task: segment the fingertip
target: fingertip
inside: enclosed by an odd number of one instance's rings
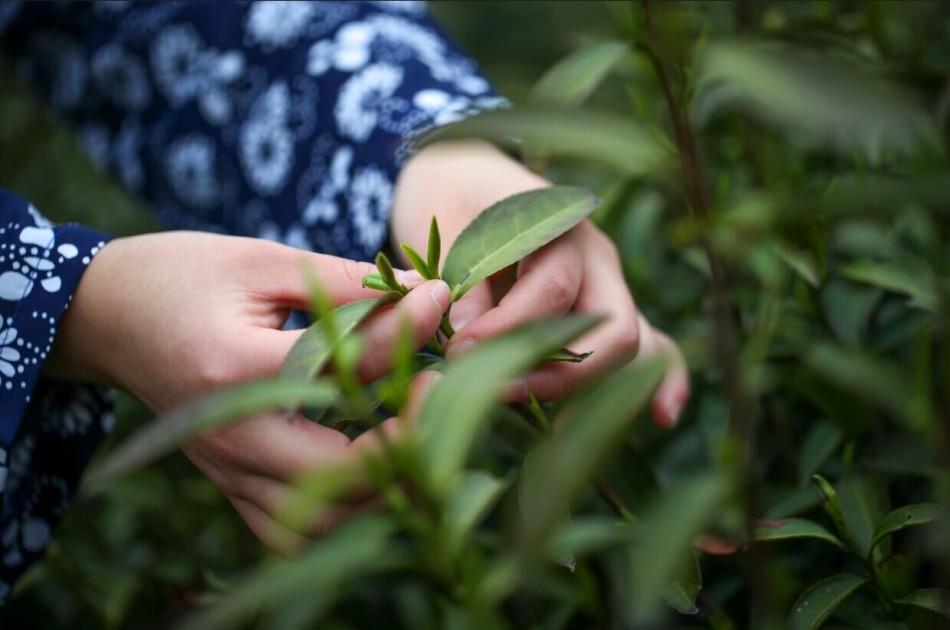
[[[462,355],[472,348],[476,343],[476,341],[470,337],[464,338],[453,338],[446,350],[446,357],[450,360],[455,359]]]

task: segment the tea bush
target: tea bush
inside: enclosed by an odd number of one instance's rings
[[[384,255],[367,283],[383,297],[331,310],[314,286],[315,324],[290,354],[282,377],[217,393],[128,435],[137,423],[128,420],[87,482],[100,490],[75,506],[46,560],[29,574],[4,614],[11,626],[36,618],[74,627],[166,626],[181,619],[189,627],[567,627],[936,628],[950,615],[950,535],[945,509],[950,491],[950,371],[947,122],[950,111],[950,9],[939,3],[607,3],[601,17],[590,3],[483,3],[435,8],[461,36],[492,30],[495,44],[474,50],[516,104],[511,110],[483,114],[439,131],[431,139],[480,136],[504,145],[563,186],[506,200],[491,209],[440,259],[435,228],[429,253],[405,252],[425,276],[443,275],[456,295],[590,215],[617,243],[638,306],[682,344],[692,373],[694,397],[679,428],[669,433],[652,427],[639,414],[664,367],[658,360],[635,362],[557,406],[493,404],[506,380],[547,359],[583,360],[561,350],[596,321],[568,319],[524,327],[446,366],[439,356],[448,328],[419,357],[401,349],[393,373],[365,390],[351,384],[362,317],[402,294]],[[419,412],[417,430],[361,461],[305,476],[286,502],[282,523],[297,527],[361,482],[374,486],[390,509],[354,518],[290,561],[262,553],[212,489],[178,456],[141,469],[191,433],[258,409],[305,407],[312,419],[357,434],[403,404],[410,375],[424,367],[445,371]],[[539,76],[559,46],[571,51]],[[503,222],[518,214],[517,232]]]

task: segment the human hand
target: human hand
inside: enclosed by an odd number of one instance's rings
[[[336,304],[377,295],[361,286],[362,277],[373,269],[372,265],[303,251],[261,240],[192,232],[170,232],[114,240],[102,249],[85,272],[59,328],[46,371],[55,376],[115,384],[131,392],[158,414],[220,387],[277,374],[286,354],[303,331],[281,331],[289,310],[310,307],[302,266],[307,265]],[[283,413],[266,414],[201,436],[182,447],[186,454],[222,490],[254,532],[272,547],[289,550],[301,544],[300,536],[280,527],[272,518],[290,482],[303,471],[352,456],[372,440],[372,432],[354,443],[341,433],[299,417],[288,419]],[[395,307],[371,316],[361,329],[368,343],[357,373],[365,383],[388,371],[394,340],[409,325],[417,348],[433,336],[449,301],[448,287],[441,281],[423,282],[407,273],[401,281],[414,288]],[[345,510],[324,515],[313,527],[320,530],[344,515]]]
[[[594,352],[584,363],[548,363],[512,386],[511,399],[525,400],[529,392],[542,400],[560,399],[597,374],[638,357],[645,358],[662,353],[670,357],[669,369],[653,399],[652,412],[657,425],[673,427],[689,395],[689,379],[681,353],[668,336],[654,328],[638,311],[626,285],[618,253],[611,240],[588,220],[522,260],[516,267],[474,287],[451,308],[450,321],[456,332],[446,348],[450,360],[477,343],[531,320],[573,313],[606,315],[606,322],[576,342],[576,350]],[[446,249],[483,209],[510,195],[551,185],[489,144],[476,141],[431,144],[410,160],[398,179],[391,221],[394,241],[408,243],[421,252],[426,250],[424,240],[431,215],[437,216]]]

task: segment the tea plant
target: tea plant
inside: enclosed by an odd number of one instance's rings
[[[563,349],[596,322],[576,318],[537,324],[476,347],[457,362],[442,362],[447,323],[422,354],[398,348],[392,373],[368,387],[356,386],[354,368],[361,351],[360,322],[404,293],[384,255],[366,284],[382,296],[333,308],[315,286],[314,323],[290,354],[281,377],[224,391],[154,422],[113,453],[86,481],[113,490],[115,476],[151,461],[195,433],[262,410],[303,409],[309,417],[355,436],[402,408],[412,376],[425,368],[444,372],[409,428],[364,459],[306,474],[286,498],[280,523],[297,530],[357,487],[372,486],[387,508],[353,518],[292,559],[268,562],[231,584],[202,574],[188,582],[209,604],[188,621],[194,627],[488,627],[939,628],[950,614],[950,525],[945,511],[950,493],[950,249],[948,160],[950,13],[943,3],[614,3],[608,3],[614,36],[587,43],[549,70],[511,110],[481,114],[441,130],[431,139],[482,136],[521,154],[528,165],[570,185],[511,199],[491,209],[443,255],[434,224],[427,252],[401,251],[424,278],[442,277],[455,297],[588,215],[615,239],[640,308],[677,338],[691,366],[694,397],[679,428],[667,434],[635,419],[663,371],[662,361],[641,361],[605,376],[577,395],[553,406],[497,404],[507,381],[548,359],[579,359]],[[486,20],[499,35],[479,53],[506,55],[522,40],[540,48],[548,38],[504,30],[506,11],[526,10],[513,3],[466,17],[482,40]],[[511,28],[542,32],[560,13],[537,11]]]

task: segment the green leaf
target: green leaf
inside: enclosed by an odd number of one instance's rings
[[[401,248],[408,260],[424,279],[432,279],[436,277],[430,270],[427,264],[422,258],[420,254],[407,243],[402,243]]]
[[[930,503],[903,506],[890,512],[882,517],[875,528],[870,544],[871,550],[885,538],[905,528],[929,524],[946,517],[946,511],[941,505]]]
[[[594,353],[591,351],[580,353],[575,352],[565,348],[563,348],[545,357],[545,361],[558,362],[580,363],[590,357]]]
[[[397,281],[392,265],[385,253],[381,251],[376,255],[375,263],[381,277],[388,287],[392,290],[403,294],[407,292],[407,288]]]
[[[587,317],[569,317],[557,320],[531,324],[476,346],[448,368],[443,376],[427,396],[419,415],[419,433],[422,449],[422,461],[430,486],[436,494],[446,496],[454,486],[465,462],[466,456],[480,429],[487,420],[492,403],[510,379],[535,365],[547,355],[593,327],[598,320]]]
[[[902,598],[895,600],[899,603],[925,609],[945,616],[950,618],[950,591],[937,588],[926,588],[917,590]]]
[[[840,500],[836,490],[825,478],[815,473],[812,477],[813,485],[821,503],[822,507],[833,523],[839,535],[851,544],[852,540],[844,516]]]
[[[466,471],[459,480],[458,487],[447,499],[443,513],[443,527],[450,548],[458,551],[471,531],[488,513],[509,485],[507,480],[499,479],[484,471]]]
[[[550,536],[547,547],[547,554],[553,559],[574,558],[631,543],[637,529],[629,523],[613,517],[609,518],[598,516],[578,516],[565,523]]]
[[[832,544],[845,550],[844,544],[835,536],[821,525],[805,519],[797,518],[788,518],[775,520],[759,520],[755,522],[754,540],[760,542],[784,541],[792,539],[809,538],[821,540]]]
[[[530,96],[531,100],[543,104],[558,106],[575,106],[581,104],[593,91],[614,65],[626,54],[628,49],[625,43],[617,41],[604,41],[573,52],[559,61],[542,76],[533,88]]]
[[[312,323],[293,345],[284,361],[281,371],[282,376],[305,379],[312,379],[322,370],[329,360],[335,347],[339,344],[339,340],[353,332],[375,309],[391,300],[388,296],[381,298],[374,298],[355,301],[340,306],[332,311],[332,315],[337,338],[330,341],[325,327],[319,321]]]
[[[886,489],[880,480],[867,475],[852,475],[841,480],[836,486],[846,526],[852,541],[855,552],[862,557],[869,557],[872,539],[876,524],[887,511],[886,500]]]
[[[427,244],[427,265],[434,277],[440,277],[441,243],[441,238],[437,220],[434,214],[430,223],[430,227]]]
[[[833,454],[840,444],[843,436],[842,431],[834,425],[825,421],[815,422],[806,436],[799,454],[799,476],[800,484],[804,486],[818,470],[827,459]]]
[[[919,308],[930,311],[936,311],[938,302],[933,275],[927,267],[918,261],[901,260],[883,263],[868,261],[855,262],[845,266],[841,270],[842,275],[855,281],[864,283],[890,291],[905,294],[912,298],[910,304]]]
[[[931,116],[898,86],[874,76],[864,67],[844,57],[774,43],[756,42],[724,41],[710,45],[704,59],[699,95],[695,100],[694,117],[702,123],[725,104],[736,103],[766,119],[774,121],[799,138],[814,139],[847,152],[857,147],[864,149],[873,159],[886,151],[908,151],[923,146],[938,148],[934,141],[939,135]]]
[[[784,244],[775,244],[774,249],[777,256],[791,269],[808,283],[812,288],[818,288],[821,283],[817,266],[812,255],[806,251],[801,251]]]
[[[868,578],[847,574],[839,574],[818,582],[803,593],[793,605],[789,618],[789,626],[794,630],[812,630],[820,627],[843,601],[863,585],[868,582]]]
[[[667,590],[681,568],[684,561],[692,552],[691,543],[704,527],[722,508],[730,493],[730,484],[727,477],[713,472],[691,478],[668,490],[653,509],[643,518],[638,539],[635,545],[635,577],[636,591],[630,595],[635,613],[649,615],[659,599]]]
[[[448,252],[441,276],[451,286],[453,300],[457,300],[474,286],[491,275],[511,265],[571,229],[591,213],[597,205],[597,198],[587,189],[563,186],[555,186],[514,195],[502,200],[485,210],[462,231]]]
[[[278,610],[291,603],[306,597],[325,600],[320,608],[325,610],[333,599],[336,590],[346,582],[378,571],[397,560],[388,544],[396,529],[390,518],[374,516],[361,518],[346,524],[314,545],[299,558],[260,569],[219,604],[199,612],[184,624],[183,629],[192,630],[232,627],[251,618],[262,609]]]
[[[637,415],[648,403],[665,372],[666,364],[664,358],[652,358],[625,366],[571,402],[562,415],[562,420],[552,437],[528,455],[533,459],[531,474],[524,474],[519,492],[521,519],[521,537],[524,548],[531,551],[541,546],[562,515],[567,514],[572,500],[585,488],[600,466],[606,463],[610,452],[621,446],[626,432]],[[552,493],[549,488],[558,488],[557,493]]]
[[[432,141],[446,139],[480,137],[514,149],[525,146],[549,156],[589,160],[613,168],[630,175],[645,175],[662,170],[670,163],[672,154],[654,133],[626,117],[575,110],[513,109],[486,112],[436,130],[425,140]]]
[[[696,600],[702,587],[702,574],[698,558],[695,552],[691,552],[682,564],[673,581],[662,594],[663,599],[668,605],[681,614],[693,615],[698,613],[699,609],[696,605]]]
[[[370,273],[363,277],[362,282],[363,287],[379,291],[388,292],[391,290],[383,278],[377,273]]]
[[[122,474],[151,462],[176,447],[180,443],[203,431],[214,429],[261,412],[302,405],[323,406],[330,404],[338,393],[330,384],[278,377],[273,379],[244,383],[223,389],[193,401],[154,420],[140,429],[122,443],[98,466],[86,477],[86,489],[94,490]]]

